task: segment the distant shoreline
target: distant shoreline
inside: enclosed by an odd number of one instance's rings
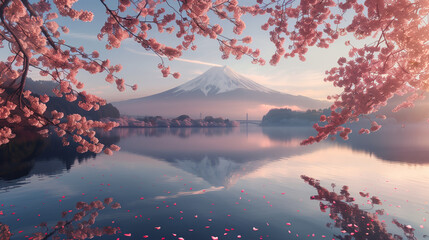
[[[203,128],[212,127],[221,128],[232,127],[236,127],[240,126],[240,122],[218,117],[217,118],[210,116],[208,116],[203,119],[192,119],[187,115],[182,115],[178,117],[171,119],[166,119],[160,116],[156,116],[137,118],[125,116],[118,118],[106,118],[102,121],[113,121],[119,123],[118,127],[123,128],[178,128],[201,127],[205,127]]]
[[[165,129],[172,128],[178,129],[176,128],[233,128],[241,126],[240,125],[236,126],[119,126],[115,128],[161,128]]]

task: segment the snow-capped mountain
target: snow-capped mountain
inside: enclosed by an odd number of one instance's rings
[[[221,67],[214,67],[210,69],[201,75],[194,79],[188,82],[170,90],[174,93],[178,94],[182,94],[187,92],[191,92],[200,91],[206,96],[211,95],[215,95],[232,91],[238,89],[243,89],[247,90],[263,92],[268,93],[272,93],[276,92],[257,83],[235,72],[227,66]]]
[[[120,110],[121,114],[146,116],[151,115],[159,115],[165,117],[176,117],[182,114],[187,114],[195,118],[206,115],[219,116],[234,119],[245,119],[246,113],[249,115],[249,119],[260,120],[269,109],[277,107],[288,107],[301,110],[325,108],[329,106],[328,102],[321,101],[302,96],[297,96],[270,89],[255,82],[232,70],[231,68],[226,66],[222,67],[213,67],[201,75],[181,85],[166,91],[150,96],[113,103],[113,105]]]

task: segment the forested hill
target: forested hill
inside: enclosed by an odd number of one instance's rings
[[[50,97],[50,101],[46,104],[48,108],[46,112],[51,112],[52,110],[56,110],[62,112],[66,114],[74,114],[76,113],[86,117],[86,118],[94,120],[99,120],[102,118],[119,118],[120,114],[117,108],[116,108],[110,103],[100,107],[99,111],[90,110],[92,111],[87,111],[80,108],[77,104],[68,102],[66,99],[57,97]],[[75,100],[78,101],[80,100]]]
[[[52,110],[56,110],[62,112],[66,114],[74,114],[76,113],[86,117],[86,118],[94,120],[99,120],[102,118],[119,118],[120,116],[119,111],[111,104],[106,104],[105,106],[101,106],[98,111],[87,111],[82,109],[76,104],[79,100],[79,98],[74,102],[69,102],[63,98],[57,97],[53,94],[52,89],[59,85],[53,81],[37,81],[27,78],[25,90],[30,90],[33,94],[40,95],[46,94],[50,97],[50,101],[46,104],[48,108],[46,112],[51,112]]]
[[[331,111],[330,109],[308,110],[304,112],[298,111],[294,111],[288,108],[281,108],[279,109],[272,109],[265,115],[263,117],[261,125],[264,126],[273,126],[296,125],[307,125],[312,122],[316,122],[319,121],[321,115],[329,115]]]

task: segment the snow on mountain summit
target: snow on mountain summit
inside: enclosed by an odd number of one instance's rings
[[[303,110],[310,109],[316,109],[328,107],[330,103],[317,100],[302,96],[298,96],[273,90],[263,86],[235,72],[228,67],[214,67],[193,79],[183,84],[171,89],[149,96],[113,103],[122,114],[137,116],[158,116],[175,117],[185,114],[195,117],[205,114],[207,116],[220,116],[231,119],[242,119],[248,112],[252,117],[252,119],[261,119],[264,114],[271,108],[278,107],[296,107]]]
[[[271,89],[265,87],[245,77],[234,71],[230,68],[226,66],[221,67],[214,67],[210,69],[201,75],[188,82],[177,87],[172,89],[174,93],[178,93],[198,91],[199,90],[203,92],[205,96],[212,95],[216,95],[222,93],[229,92],[238,89],[244,89],[261,92],[268,93],[273,93],[278,92]]]

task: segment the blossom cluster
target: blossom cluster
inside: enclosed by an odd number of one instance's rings
[[[365,1],[364,7],[355,1],[348,1],[339,7],[344,10],[352,8],[357,12],[350,24],[341,31],[351,33],[360,39],[375,36],[376,40],[361,47],[354,47],[347,40],[346,44],[351,47],[348,58],[342,56],[338,61],[338,66],[326,71],[327,76],[324,81],[332,82],[334,86],[342,88],[344,92],[327,98],[334,100],[331,115],[322,119],[326,122],[322,127],[315,123],[314,128],[318,131],[318,135],[304,140],[303,145],[321,141],[329,136],[339,133],[342,138],[347,139],[351,130],[342,126],[347,123],[357,121],[362,117],[374,113],[387,104],[387,101],[396,95],[403,96],[408,96],[406,100],[395,107],[393,113],[401,109],[413,107],[415,101],[424,99],[424,94],[427,90],[429,76],[427,69],[429,62],[429,47],[426,43],[429,39],[429,35],[421,34],[429,29],[429,24],[420,20],[426,17],[429,11],[427,1],[393,1],[388,4],[384,4],[380,1]],[[371,119],[370,127],[361,129],[360,134],[378,131],[382,126],[376,121]],[[378,116],[379,121],[386,118],[385,116]]]
[[[33,69],[39,72],[41,76],[48,77],[59,84],[52,91],[57,97],[63,97],[71,103],[79,99],[77,105],[86,111],[95,110],[106,104],[105,100],[82,90],[85,84],[76,78],[79,71],[84,70],[92,74],[107,72],[106,81],[115,82],[120,91],[124,90],[126,85],[124,80],[114,76],[123,68],[119,65],[111,65],[109,60],[99,60],[99,52],[86,53],[84,48],[71,46],[61,39],[61,31],[68,34],[69,30],[66,26],[60,26],[55,20],[60,16],[52,10],[53,5],[57,8],[59,15],[86,22],[90,22],[94,18],[90,11],[73,9],[74,0],[54,0],[52,4],[48,1],[38,1],[32,4],[27,0],[5,0],[0,5],[0,14],[5,21],[0,24],[1,40],[1,47],[6,42],[10,47],[10,56],[5,60],[0,62],[0,122],[2,126],[0,130],[0,145],[8,143],[15,135],[14,128],[31,127],[44,136],[50,133],[48,126],[54,126],[54,130],[59,136],[63,136],[64,145],[68,145],[68,139],[72,139],[80,144],[77,150],[81,152],[89,151],[98,152],[103,151],[110,152],[117,147],[104,147],[94,135],[94,128],[101,128],[109,130],[116,126],[116,123],[105,123],[88,120],[77,114],[66,116],[62,113],[55,111],[51,113],[46,112],[49,97],[45,95],[39,96],[28,91],[23,91],[29,70]],[[132,89],[138,89],[135,84]]]

